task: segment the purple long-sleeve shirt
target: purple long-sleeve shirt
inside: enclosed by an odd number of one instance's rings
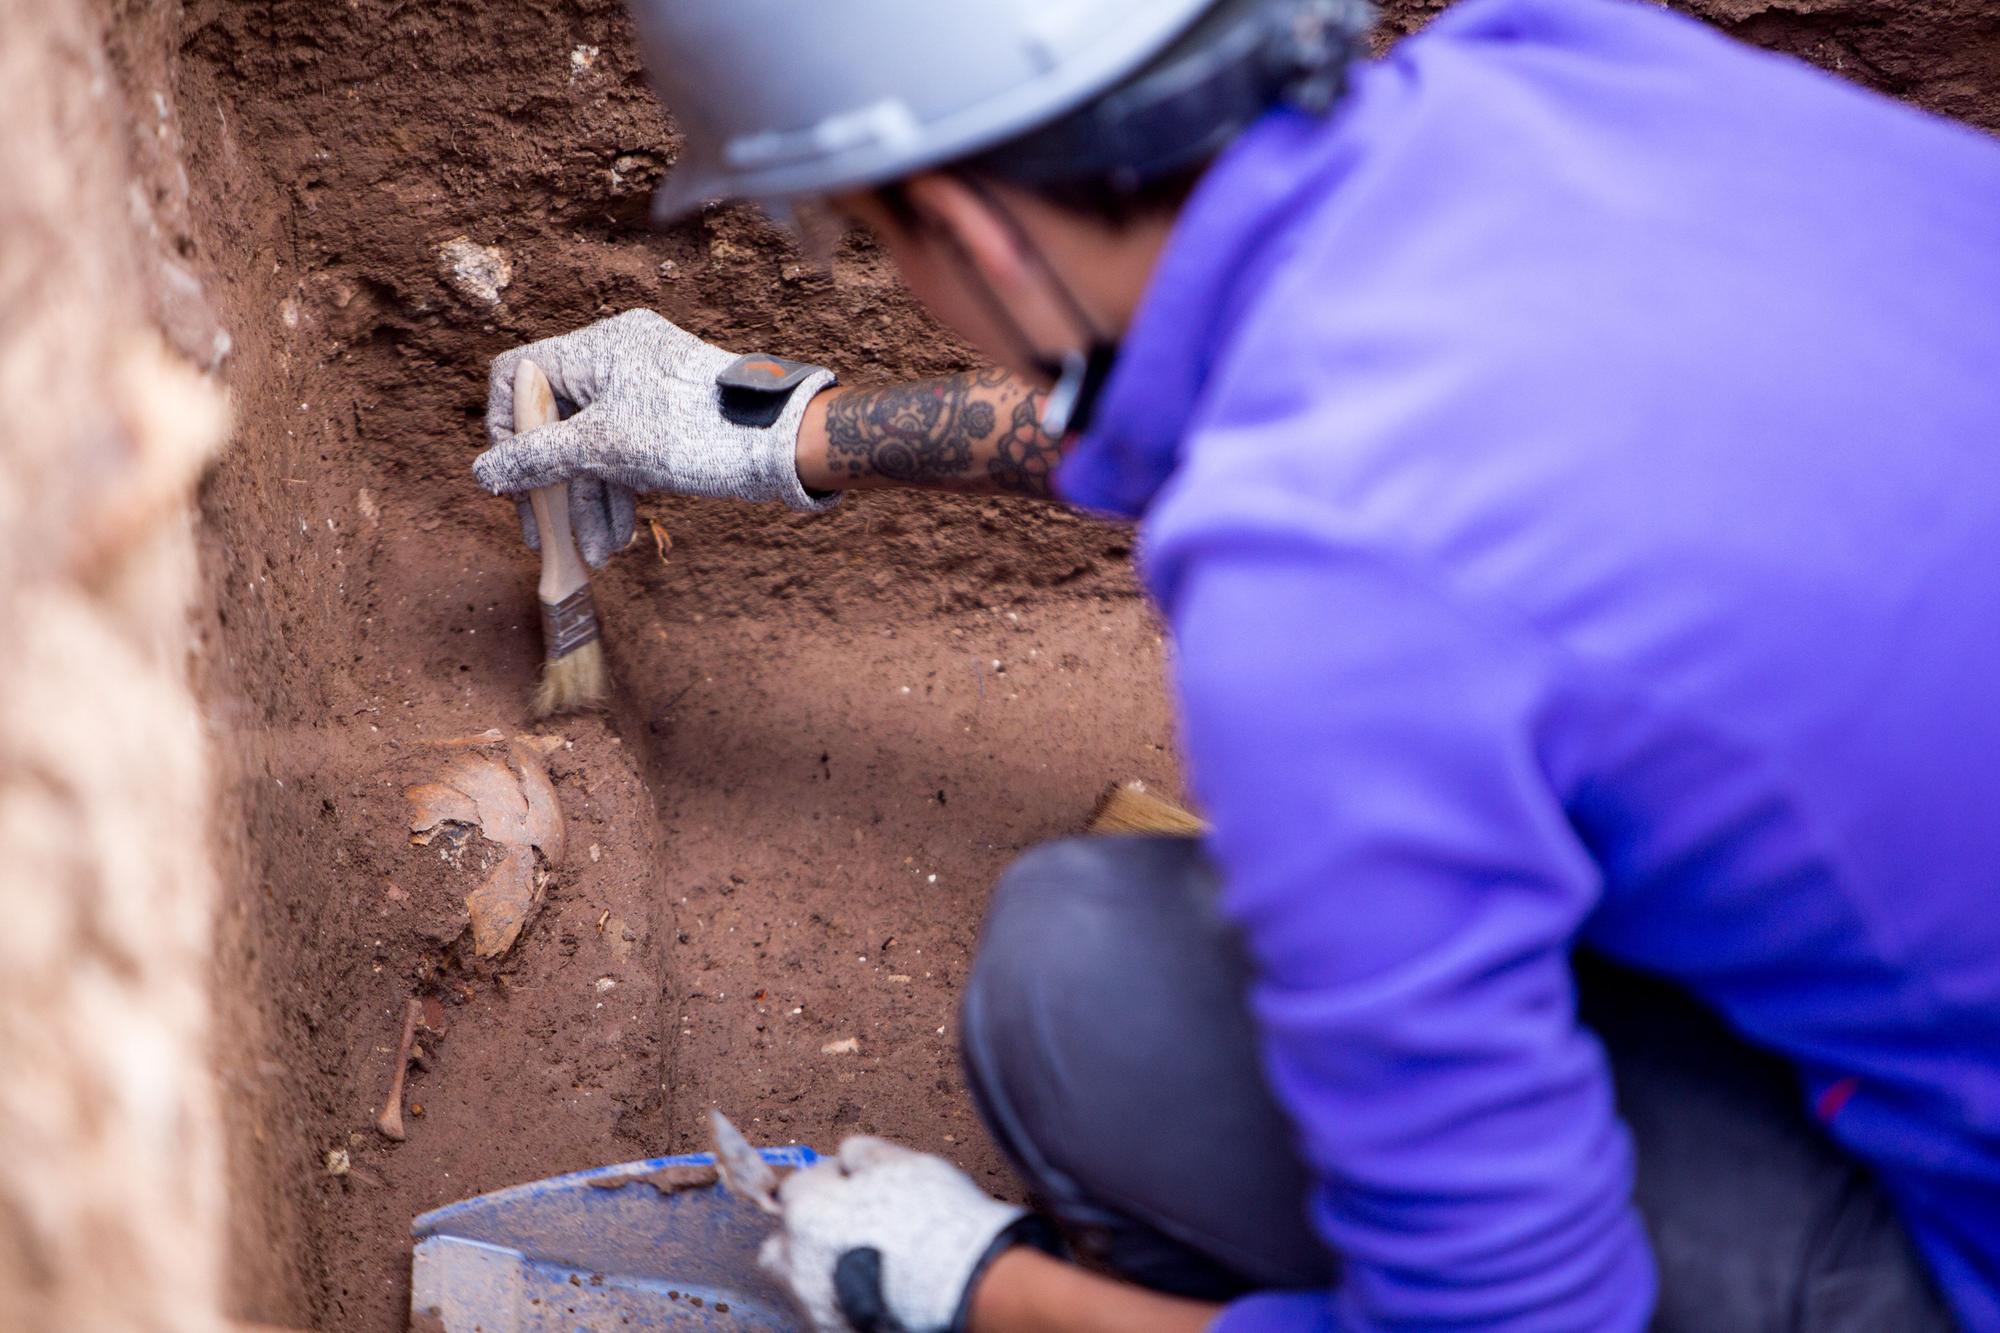
[[[1224,1313],[1224,1329],[1638,1329],[1652,1304],[1654,1276],[1601,1048],[1577,1026],[1567,956],[1574,942],[1683,982],[1750,1039],[1788,1057],[1840,1143],[1875,1166],[1967,1328],[2000,1330],[2000,144],[1623,0],[1469,0],[1368,70],[1329,120],[1277,114],[1251,131],[1203,181],[1162,258],[1093,427],[1059,478],[1073,501],[1142,518],[1142,567],[1174,630],[1185,750],[1257,973],[1252,997],[1269,1076],[1319,1180],[1312,1214],[1346,1271],[1334,1293],[1252,1296]]]

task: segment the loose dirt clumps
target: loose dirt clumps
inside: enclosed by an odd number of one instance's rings
[[[342,1330],[400,1327],[412,1215],[479,1190],[607,1162],[706,1147],[708,1108],[724,1107],[754,1140],[830,1145],[857,1129],[889,1133],[962,1160],[997,1190],[1011,1187],[959,1091],[954,1006],[989,883],[1020,847],[1076,829],[1113,777],[1175,783],[1155,626],[1131,590],[1128,535],[1049,506],[866,495],[824,520],[724,504],[646,501],[643,541],[592,581],[621,693],[611,714],[530,730],[525,705],[538,661],[533,565],[508,507],[470,484],[490,356],[507,347],[645,304],[728,346],[810,352],[857,381],[956,370],[967,356],[906,301],[875,254],[857,241],[817,267],[752,213],[718,210],[662,237],[645,229],[647,196],[675,155],[616,6],[494,5],[442,11],[361,0],[357,5],[194,6],[185,17],[182,75],[197,180],[230,181],[200,242],[239,348],[227,366],[245,418],[235,452],[204,493],[213,663],[204,689],[232,724],[230,780],[220,828],[239,890],[225,930],[241,1022],[287,1068],[236,1135],[273,1146],[239,1156],[243,1308]],[[463,865],[409,842],[407,787],[439,781],[447,741],[489,730],[541,742],[566,834],[510,945],[468,927],[467,893],[508,864],[489,837],[466,838]],[[376,1135],[406,999],[415,994],[449,1036],[411,1067],[402,1144]],[[311,1261],[305,1279],[257,1253],[259,1200]],[[350,1154],[345,1176],[323,1170],[330,1148]]]
[[[646,230],[647,200],[679,146],[648,92],[617,0],[503,0],[482,4],[197,0],[55,7],[0,0],[0,103],[33,111],[7,179],[32,209],[0,213],[0,297],[35,296],[36,320],[0,329],[0,387],[46,432],[11,431],[6,532],[58,534],[67,545],[0,541],[0,592],[55,590],[9,608],[5,652],[59,680],[63,644],[90,643],[95,716],[30,699],[4,716],[1,824],[45,807],[37,873],[74,912],[19,943],[7,1005],[48,1018],[31,1048],[101,1110],[93,1137],[31,1113],[40,1083],[0,1093],[0,1127],[23,1152],[0,1175],[1,1257],[34,1254],[45,1273],[0,1266],[0,1322],[26,1298],[22,1327],[212,1327],[212,1313],[355,1333],[405,1328],[409,1218],[442,1202],[536,1177],[707,1145],[707,1110],[720,1106],[755,1140],[832,1145],[851,1131],[883,1132],[962,1162],[994,1190],[1013,1188],[961,1093],[954,1011],[989,883],[1020,848],[1077,829],[1113,780],[1177,791],[1158,632],[1131,583],[1129,534],[1054,507],[871,493],[822,518],[660,498],[644,501],[642,541],[592,581],[620,693],[610,714],[532,726],[526,705],[540,656],[533,572],[511,509],[471,484],[492,354],[639,305],[728,346],[814,357],[855,383],[963,369],[969,354],[908,303],[879,255],[858,238],[818,265],[749,211],[716,208],[662,235]],[[1982,1],[1693,0],[1695,11],[1735,32],[1987,128],[2000,127],[2000,18]],[[179,498],[200,456],[204,394],[189,367],[213,372],[234,403],[233,443],[200,489],[193,566]],[[143,1108],[89,1090],[140,1032],[158,1080]],[[44,1146],[130,1175],[51,1182],[36,1174]],[[49,738],[60,724],[113,782],[92,786]],[[192,386],[179,411],[145,412],[140,384]],[[375,1132],[401,1071],[402,1141]],[[1412,28],[1440,5],[1391,3],[1390,30]],[[165,1118],[182,1129],[171,1161],[148,1136]],[[432,784],[415,832],[407,789]],[[206,1044],[218,1069],[212,1098],[197,1063]]]

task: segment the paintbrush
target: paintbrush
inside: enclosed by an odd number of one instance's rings
[[[610,693],[610,680],[584,562],[577,549],[570,525],[567,483],[559,483],[528,492],[537,528],[542,565],[539,592],[545,651],[544,671],[532,702],[535,717],[602,707]],[[559,415],[548,379],[532,361],[523,358],[517,367],[514,384],[514,427],[519,433],[558,421]]]
[[[1160,834],[1199,837],[1210,831],[1207,823],[1189,811],[1148,791],[1142,782],[1135,781],[1122,784],[1113,784],[1101,797],[1086,826],[1087,833],[1102,835],[1133,834]]]

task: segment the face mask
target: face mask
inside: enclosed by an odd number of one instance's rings
[[[1043,433],[1055,440],[1087,430],[1099,398],[1117,357],[1118,344],[1113,340],[1096,336],[1085,351],[1067,351],[1059,361],[1038,355],[1034,362],[1036,370],[1051,381],[1053,386],[1045,399],[1038,425]]]
[[[995,324],[1017,347],[1025,364],[1051,383],[1038,423],[1040,430],[1054,440],[1085,431],[1118,354],[1118,341],[1104,334],[1011,212],[988,191],[969,178],[964,181],[1002,221],[1084,336],[1084,345],[1053,356],[1036,346],[948,228],[932,227],[932,231],[952,253],[969,287],[978,295]]]

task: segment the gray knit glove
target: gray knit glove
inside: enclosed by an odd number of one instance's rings
[[[945,1160],[874,1137],[856,1136],[842,1142],[837,1156],[791,1174],[778,1189],[783,1228],[766,1240],[760,1253],[760,1264],[788,1287],[817,1333],[942,1333],[963,1328],[971,1288],[989,1262],[1012,1243],[1033,1239],[1025,1210],[988,1197],[967,1175]]]
[[[738,358],[647,310],[632,310],[576,331],[502,353],[491,366],[487,423],[491,447],[474,461],[475,476],[490,492],[521,496],[524,533],[531,548],[539,542],[523,491],[563,481],[570,482],[571,520],[583,557],[595,567],[629,542],[634,528],[633,491],[665,491],[697,497],[782,502],[808,513],[825,511],[839,498],[806,492],[797,474],[794,453],[807,401],[835,378],[818,368],[794,389],[775,420],[767,426],[737,426],[722,414],[716,376]],[[545,371],[557,396],[576,408],[565,420],[518,436],[513,430],[513,376],[524,355]]]

